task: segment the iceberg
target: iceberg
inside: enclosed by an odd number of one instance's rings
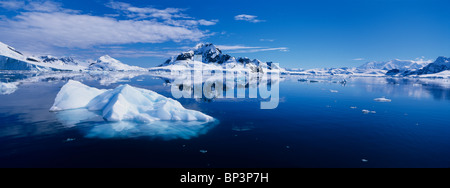
[[[364,110],[362,110],[362,113],[365,114],[376,114],[376,111]]]
[[[57,111],[70,110],[84,108],[90,111],[100,113],[104,120],[111,122],[130,121],[140,123],[148,123],[156,121],[194,121],[209,122],[215,120],[212,117],[197,111],[185,109],[178,101],[165,97],[153,91],[137,88],[127,85],[123,85],[111,90],[101,90],[87,86],[77,81],[69,81],[61,90],[56,97],[55,102],[49,111]]]
[[[87,106],[90,101],[102,93],[106,92],[106,90],[100,90],[95,88],[89,87],[77,81],[69,80],[68,83],[63,86],[57,96],[54,104],[49,111],[61,111],[66,110],[83,108]]]
[[[331,93],[339,93],[339,91],[335,90],[330,90]]]
[[[14,93],[18,88],[16,83],[0,83],[0,94],[3,95],[8,95]]]
[[[374,101],[379,102],[392,102],[392,100],[390,99],[388,99],[384,97],[382,98],[378,98],[374,99]]]

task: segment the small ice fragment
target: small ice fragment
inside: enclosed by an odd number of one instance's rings
[[[362,110],[362,113],[367,114],[375,114],[378,112],[374,111],[366,110]]]
[[[349,107],[352,109],[357,109],[357,107]]]
[[[363,159],[361,160],[363,163],[367,163],[369,161],[367,159]]]
[[[378,98],[374,99],[374,101],[379,102],[392,102],[392,100],[391,99],[383,98],[385,97],[381,98]]]
[[[0,95],[8,95],[13,93],[18,89],[17,85],[19,84],[15,83],[1,83],[0,81]]]
[[[339,91],[335,90],[330,90],[331,93],[339,93]]]
[[[209,151],[206,150],[200,150],[200,153],[205,154]]]
[[[67,142],[72,142],[76,140],[75,138],[68,138],[64,141]]]

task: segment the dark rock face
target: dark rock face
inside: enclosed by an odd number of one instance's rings
[[[398,69],[392,69],[394,70],[389,70],[386,74],[386,75],[391,76],[393,76],[399,74],[401,71]]]
[[[52,63],[58,61],[60,61],[64,63],[64,64],[73,65],[78,65],[79,63],[75,61],[72,57],[66,57],[58,58],[50,56],[41,56],[42,62],[47,63]]]

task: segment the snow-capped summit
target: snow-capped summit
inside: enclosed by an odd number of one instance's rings
[[[263,72],[264,70],[268,70],[281,69],[278,65],[271,62],[264,63],[256,59],[252,60],[250,58],[244,57],[235,58],[227,54],[223,54],[221,50],[212,43],[201,43],[196,45],[193,49],[187,52],[184,52],[167,60],[164,64],[159,66],[165,68],[163,67],[180,68],[184,67],[187,68],[192,68],[193,62],[196,61],[201,61],[206,66],[210,69],[233,69],[250,70],[254,72]],[[194,59],[197,57],[201,57],[201,59]]]
[[[202,57],[202,62],[205,63],[213,63],[222,64],[229,60],[232,57],[226,54],[222,54],[222,51],[213,44],[209,43],[201,43],[196,45],[193,49],[187,52],[184,52],[177,56],[167,60],[164,64],[160,65],[163,66],[172,65],[177,63],[177,61],[192,60],[194,60],[194,56],[199,55],[203,56]]]
[[[97,60],[97,61],[89,65],[89,70],[102,71],[147,71],[146,69],[139,67],[135,66],[131,66],[123,63],[118,60],[113,58],[108,55],[106,55],[101,57]]]

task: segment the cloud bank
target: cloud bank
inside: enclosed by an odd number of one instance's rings
[[[127,3],[115,2],[108,3],[106,6],[118,12],[120,16],[95,15],[83,13],[81,11],[68,9],[63,8],[61,4],[51,1],[10,1],[0,1],[0,7],[18,12],[15,16],[8,18],[4,18],[0,20],[0,41],[19,43],[22,47],[26,44],[34,44],[41,43],[41,46],[86,49],[101,45],[115,45],[139,43],[155,43],[189,41],[197,41],[210,35],[208,31],[199,29],[199,26],[208,26],[217,24],[218,20],[212,20],[196,19],[183,14],[184,9],[173,8],[159,9],[148,7],[135,7]]]

